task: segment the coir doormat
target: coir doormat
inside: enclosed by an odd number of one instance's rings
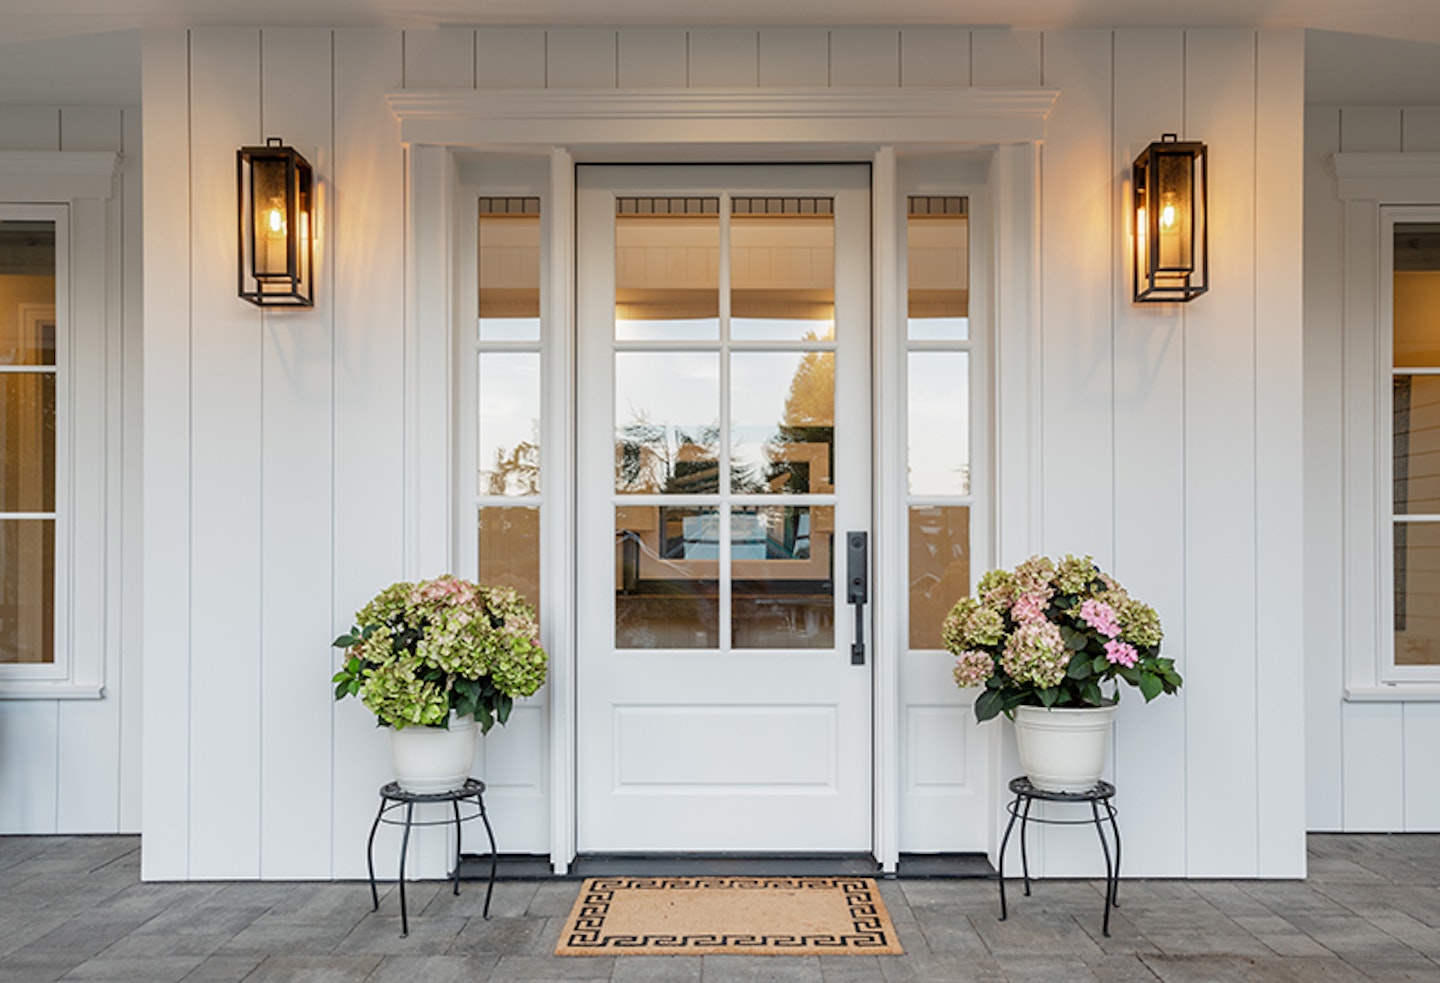
[[[874,879],[856,877],[790,877],[716,876],[708,877],[604,877],[585,880],[554,952],[561,956],[634,954],[641,955],[725,953],[770,955],[897,954],[904,953]]]

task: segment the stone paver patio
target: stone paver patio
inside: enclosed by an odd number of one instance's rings
[[[411,937],[401,939],[393,884],[373,914],[365,883],[140,883],[137,837],[0,837],[0,981],[186,981],[427,983],[560,980],[845,983],[864,981],[1165,981],[1169,983],[1281,981],[1292,982],[1440,980],[1440,835],[1314,835],[1309,839],[1310,877],[1306,882],[1124,880],[1110,939],[1100,936],[1101,881],[1044,881],[1029,899],[1015,885],[1010,920],[998,922],[995,883],[982,880],[882,881],[882,891],[907,952],[904,956],[763,957],[717,956],[559,958],[549,955],[579,885],[572,881],[502,882],[497,886],[491,922],[480,917],[484,886],[468,883],[456,898],[438,881],[410,885]]]

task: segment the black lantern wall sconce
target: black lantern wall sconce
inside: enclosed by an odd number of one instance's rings
[[[1203,142],[1180,142],[1172,132],[1148,146],[1133,162],[1134,253],[1134,300],[1138,302],[1187,302],[1208,291],[1207,149]]]
[[[239,253],[238,289],[240,298],[262,307],[285,308],[308,308],[313,306],[313,246],[314,214],[313,169],[303,156],[273,136],[261,147],[244,147],[237,151],[237,186]]]

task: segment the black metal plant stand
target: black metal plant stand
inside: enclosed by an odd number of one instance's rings
[[[1022,867],[1025,897],[1031,895],[1026,833],[1029,822],[1053,825],[1082,825],[1093,822],[1101,844],[1106,870],[1106,891],[1102,934],[1108,938],[1111,907],[1118,908],[1118,887],[1121,853],[1121,843],[1113,800],[1116,790],[1113,784],[1101,780],[1092,788],[1083,792],[1055,792],[1035,788],[1025,776],[1009,781],[1009,789],[1016,796],[1007,806],[1010,816],[1000,847],[998,872],[1001,914],[1000,921],[1007,919],[1005,884],[1005,853],[1012,830],[1019,818]],[[1030,816],[1031,808],[1035,800],[1068,803],[1089,803],[1091,818],[1069,819]],[[1104,831],[1104,820],[1107,816],[1114,839],[1113,864],[1110,847]]]
[[[482,916],[487,920],[496,877],[498,859],[494,834],[487,816],[483,799],[486,784],[474,778],[468,778],[463,786],[449,791],[421,793],[404,790],[394,781],[380,788],[380,806],[371,830],[367,846],[367,859],[373,910],[378,910],[379,902],[373,858],[374,839],[381,823],[404,827],[399,860],[398,885],[402,925],[402,937],[408,936],[408,917],[405,889],[405,867],[410,833],[412,826],[432,826],[454,824],[456,845],[453,880],[453,894],[459,894],[461,824],[478,817],[482,820],[489,840],[491,867]],[[415,821],[414,812],[416,804],[448,803],[452,806],[453,819]],[[463,815],[460,808],[462,802],[473,802],[476,811]],[[404,819],[387,818],[387,813],[405,807]]]

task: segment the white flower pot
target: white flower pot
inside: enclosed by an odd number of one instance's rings
[[[463,786],[470,773],[476,748],[477,728],[473,717],[458,718],[451,716],[449,729],[431,726],[412,726],[391,729],[391,762],[396,779],[402,790],[420,793],[430,793],[448,791]]]
[[[1094,787],[1105,765],[1113,720],[1118,706],[1064,709],[1023,706],[1014,709],[1014,722],[1021,765],[1031,784],[1039,790],[1061,792],[1084,792]]]

